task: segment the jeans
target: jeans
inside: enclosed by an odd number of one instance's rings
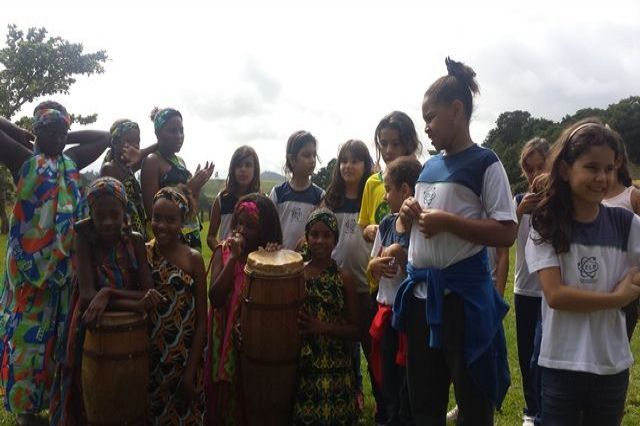
[[[524,414],[535,418],[539,412],[538,406],[539,398],[538,393],[540,389],[536,386],[535,367],[537,364],[537,356],[534,360],[534,343],[537,323],[541,320],[541,297],[534,297],[514,294],[514,303],[516,323],[517,344],[520,372],[521,372],[523,389],[525,404]]]

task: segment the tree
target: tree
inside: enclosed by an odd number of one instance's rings
[[[335,158],[330,160],[328,164],[324,167],[321,167],[318,172],[313,174],[311,178],[312,182],[324,189],[326,189],[331,181],[331,178],[337,161]]]
[[[614,129],[619,132],[623,139],[630,161],[634,163],[640,163],[640,97],[634,96],[622,100],[615,104],[610,105],[607,110],[608,116],[608,124]]]

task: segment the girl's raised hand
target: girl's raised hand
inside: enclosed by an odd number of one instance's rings
[[[227,241],[228,246],[231,252],[231,256],[235,259],[239,259],[244,251],[245,244],[245,240],[243,236],[238,232],[233,232],[232,236]]]
[[[298,317],[299,333],[302,335],[325,334],[325,323],[310,315],[305,312],[300,311]]]
[[[429,238],[437,234],[448,230],[448,219],[451,214],[445,211],[436,209],[426,209],[419,215],[418,224],[420,231],[424,234],[425,238]]]
[[[134,168],[138,167],[141,163],[143,158],[142,151],[139,149],[132,146],[128,144],[124,144],[122,148],[121,160],[130,168]]]
[[[518,217],[520,217],[524,214],[530,214],[540,201],[542,197],[541,194],[527,193],[523,198],[517,208]]]
[[[207,161],[203,168],[199,163],[193,176],[189,181],[189,186],[194,193],[199,193],[200,190],[212,176],[215,167],[214,163]]]

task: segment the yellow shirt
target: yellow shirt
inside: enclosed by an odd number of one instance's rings
[[[379,224],[382,219],[391,212],[387,203],[384,199],[385,192],[382,173],[378,172],[369,177],[364,187],[361,207],[358,219],[358,223],[362,229],[371,224]],[[377,293],[378,283],[367,270],[367,280],[369,285],[370,293]]]

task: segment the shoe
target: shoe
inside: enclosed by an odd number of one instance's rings
[[[535,426],[535,418],[532,416],[524,415],[523,417],[523,421],[522,426]]]
[[[446,422],[449,423],[453,423],[457,420],[458,414],[458,406],[456,405],[453,409],[448,412],[447,413],[446,418]]]

